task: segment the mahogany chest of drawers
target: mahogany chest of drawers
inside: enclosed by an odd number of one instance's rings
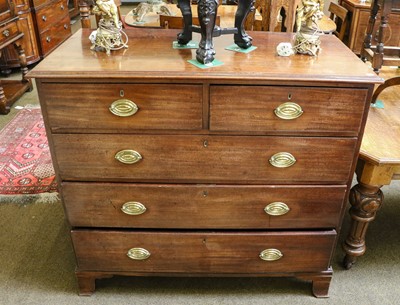
[[[277,56],[274,50],[277,44],[291,37],[283,33],[253,32],[256,50],[246,55],[225,50],[232,40],[231,35],[215,39],[217,57],[225,65],[202,70],[186,62],[193,57],[195,50],[176,50],[171,47],[177,32],[173,30],[152,30],[128,31],[130,48],[107,55],[90,51],[89,31],[79,31],[29,73],[36,79],[40,100],[67,219],[71,226],[72,239],[77,261],[76,271],[80,295],[91,294],[95,288],[95,279],[117,275],[144,276],[292,276],[312,281],[314,295],[321,297],[327,296],[332,273],[331,260],[339,232],[373,87],[380,79],[351,52],[333,36],[322,37],[322,52],[318,57],[294,56],[286,58]]]

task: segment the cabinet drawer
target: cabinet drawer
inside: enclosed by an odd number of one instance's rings
[[[101,129],[107,132],[114,130],[129,132],[140,129],[180,129],[193,130],[202,128],[202,85],[150,84],[100,84],[43,84],[43,96],[42,101],[46,105],[50,127],[54,130],[73,128],[81,129],[86,132]],[[137,113],[130,112],[128,116],[121,116],[121,111],[132,109],[137,106]]]
[[[210,94],[210,130],[217,131],[233,131],[242,132],[246,131],[259,132],[280,132],[294,134],[332,134],[358,136],[364,111],[367,90],[360,89],[332,88],[307,88],[275,86],[212,86]]]
[[[229,136],[149,135],[53,134],[53,142],[60,175],[63,180],[94,181],[109,181],[172,182],[197,183],[201,182],[220,183],[258,183],[291,184],[295,183],[344,184],[348,181],[357,139],[349,138],[261,137]],[[126,162],[137,161],[133,164],[125,164],[117,160],[115,156],[121,156]],[[284,166],[292,165],[285,168],[279,167],[282,161]],[[289,152],[296,161],[290,160]]]
[[[5,25],[0,27],[0,46],[11,40],[16,38],[20,33],[18,29],[17,22],[16,23],[17,18],[14,18],[15,20],[11,22],[6,23]],[[1,57],[1,53],[0,51],[0,55]]]
[[[41,8],[37,10],[36,15],[36,19],[38,28],[38,32],[41,33],[47,29],[57,24],[69,14],[68,11],[68,5],[66,0],[59,0],[61,1],[52,2]]]
[[[286,272],[303,272],[327,270],[330,264],[330,260],[336,235],[336,231],[308,232],[271,232],[245,233],[241,232],[227,233],[201,232],[144,232],[72,230],[72,238],[77,259],[78,269],[88,271],[94,270],[160,273],[164,272],[179,273],[221,273],[226,274]],[[270,262],[260,258],[261,252],[270,259],[277,259]],[[149,254],[148,258],[143,259],[145,254]],[[128,253],[133,257],[129,258]]]
[[[335,228],[339,222],[340,212],[346,190],[346,186],[258,186],[174,185],[157,185],[94,183],[63,183],[63,199],[69,221],[72,226],[90,227],[173,228],[187,229],[192,228],[249,229],[272,228]]]
[[[66,15],[65,18],[56,23],[52,26],[46,30],[40,33],[40,37],[42,52],[46,55],[61,44],[63,41],[71,35],[70,22],[69,15]]]

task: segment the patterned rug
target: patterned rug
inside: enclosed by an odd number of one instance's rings
[[[57,186],[53,167],[44,125],[40,108],[27,107],[19,111],[19,112],[0,132],[0,195],[21,195],[47,193],[57,192]]]

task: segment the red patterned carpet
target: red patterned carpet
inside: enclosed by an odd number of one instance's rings
[[[34,194],[57,191],[57,185],[55,180],[55,176],[50,154],[44,125],[40,109],[36,108],[24,108],[0,131],[0,194],[5,195],[30,194]]]

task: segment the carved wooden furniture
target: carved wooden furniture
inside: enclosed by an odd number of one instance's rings
[[[343,247],[346,253],[344,261],[344,266],[349,270],[356,261],[357,257],[362,256],[366,250],[365,238],[368,226],[375,218],[377,212],[382,204],[383,198],[383,194],[380,188],[384,185],[389,185],[393,179],[400,179],[400,101],[384,100],[384,108],[371,108],[370,110],[362,143],[356,172],[357,176],[358,184],[352,188],[350,195],[350,201],[352,206],[350,210],[351,220],[351,227]],[[373,104],[381,92],[388,87],[400,85],[400,77],[395,77],[386,81],[376,89],[372,98]]]
[[[349,30],[345,37],[344,41],[353,52],[360,55],[362,49],[369,21],[371,10],[371,3],[365,2],[363,3],[358,0],[339,0],[339,3],[348,10],[349,25],[348,23]],[[392,11],[389,15],[389,24],[386,24],[387,29],[384,33],[383,41],[386,46],[400,46],[400,12]],[[378,31],[380,22],[376,22],[372,31],[372,43],[376,45]],[[378,10],[377,20],[379,21],[381,17]]]
[[[174,16],[160,15],[159,17],[160,23],[160,27],[166,29],[182,29],[184,25],[183,18],[182,16]],[[192,24],[195,25],[199,26],[200,24],[198,17],[193,16],[192,19]],[[217,15],[216,18],[216,25],[219,26],[220,24],[220,19],[221,19],[219,15]]]
[[[144,276],[292,276],[311,281],[315,296],[326,297],[332,275],[331,262],[355,165],[374,84],[381,80],[333,35],[321,36],[323,51],[316,61],[301,55],[286,58],[276,56],[276,45],[291,38],[291,33],[253,32],[258,49],[248,54],[224,50],[231,42],[230,36],[223,36],[214,43],[223,65],[209,69],[201,69],[186,62],[195,56],[192,49],[172,49],[171,43],[176,37],[177,30],[126,29],[131,46],[147,46],[142,48],[132,47],[107,54],[90,52],[89,29],[82,29],[29,73],[36,80],[54,164],[67,217],[72,228],[71,233],[77,261],[76,273],[81,296],[93,293],[96,279],[117,275]],[[63,66],[53,65],[62,60]]]
[[[178,5],[181,11],[184,21],[184,26],[182,32],[178,34],[177,38],[178,44],[185,45],[191,41],[193,32],[200,33],[201,36],[198,49],[196,51],[196,60],[203,64],[209,64],[213,62],[215,53],[216,54],[213,43],[213,37],[218,37],[225,34],[233,34],[233,40],[236,45],[243,49],[246,49],[252,46],[252,39],[245,31],[244,25],[247,16],[252,8],[253,0],[239,0],[236,10],[234,28],[221,28],[216,25],[216,19],[219,3],[217,0],[199,0],[197,6],[198,16],[200,23],[200,27],[192,24],[192,10],[189,0],[178,0]]]
[[[0,58],[3,51],[7,46],[13,46],[18,54],[18,56],[20,63],[22,75],[22,81],[12,80],[8,80],[0,79],[0,114],[5,114],[9,113],[11,105],[23,94],[27,91],[31,91],[32,87],[31,81],[26,79],[26,73],[28,72],[25,54],[20,42],[20,41],[24,34],[19,31],[17,22],[18,18],[15,14],[11,1],[2,1],[0,4]]]
[[[64,41],[71,35],[70,22],[67,0],[19,0],[15,2],[15,15],[19,17],[17,22],[20,29],[24,34],[21,44],[25,51],[28,65],[35,63],[46,56]],[[3,70],[20,66],[19,55],[14,49],[9,47],[4,52],[3,58],[1,59],[0,68]]]
[[[388,66],[396,66],[400,65],[400,47],[385,45],[384,41],[389,21],[389,17],[392,11],[400,12],[400,2],[395,0],[373,0],[371,6],[371,12],[363,47],[360,58],[365,61],[367,60],[371,61],[371,65],[375,72],[378,72],[383,65]],[[378,10],[380,10],[380,22],[376,45],[373,45],[373,40],[374,31],[373,33],[376,17],[377,19]]]
[[[328,10],[330,13],[330,19],[332,19],[338,26],[339,24],[339,28],[334,31],[334,33],[339,39],[343,41],[347,29],[348,17],[347,19],[348,10],[340,5],[337,4],[333,2],[331,2],[329,6]]]

